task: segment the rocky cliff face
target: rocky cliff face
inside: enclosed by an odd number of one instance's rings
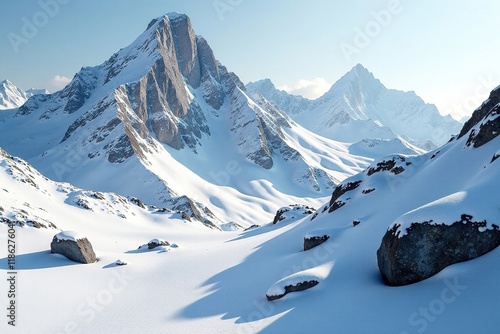
[[[174,13],[152,20],[146,31],[130,45],[120,50],[99,66],[82,68],[64,89],[51,95],[38,95],[31,98],[13,115],[7,114],[0,122],[0,142],[9,152],[27,159],[45,174],[56,180],[72,182],[81,187],[120,193],[127,196],[141,197],[146,202],[159,206],[167,205],[168,198],[185,195],[183,186],[172,189],[170,183],[178,183],[180,176],[173,180],[171,175],[185,169],[175,163],[184,164],[184,160],[171,161],[168,167],[164,166],[166,160],[180,156],[190,161],[201,159],[210,165],[218,165],[219,152],[230,152],[229,160],[245,166],[248,162],[264,172],[276,168],[275,176],[293,174],[295,181],[308,191],[320,194],[333,187],[335,178],[319,164],[311,164],[288,138],[290,132],[294,132],[290,119],[279,108],[262,97],[252,99],[237,76],[217,61],[207,41],[194,33],[189,18],[185,15]],[[214,148],[214,137],[224,137],[224,147]],[[218,171],[209,171],[203,176],[208,183],[215,181],[210,175]],[[129,180],[125,184],[104,175],[108,174]],[[198,169],[199,164],[192,163],[187,169]],[[33,126],[37,126],[37,135],[33,135]]]
[[[109,163],[125,162],[134,153],[144,158],[144,151],[154,150],[154,145],[148,148],[141,145],[141,141],[152,143],[154,139],[177,150],[187,147],[196,152],[203,136],[210,136],[210,129],[201,106],[204,102],[215,110],[219,110],[225,103],[230,105],[232,137],[240,152],[256,164],[266,169],[273,167],[273,154],[288,151],[280,127],[289,127],[288,118],[279,110],[261,98],[257,104],[246,95],[244,86],[238,78],[218,62],[205,39],[195,35],[188,17],[180,14],[170,14],[151,22],[147,31],[130,46],[119,51],[101,66],[82,69],[65,89],[47,98],[41,96],[31,100],[18,111],[17,116],[24,116],[41,112],[40,119],[50,119],[60,114],[79,115],[67,128],[61,142],[81,136],[81,129],[87,129],[86,141],[95,143],[106,142],[105,148]],[[106,139],[116,129],[123,134],[112,140]],[[194,95],[198,92],[202,94],[202,102]],[[89,124],[96,124],[91,132]],[[146,63],[149,69],[142,71]]]
[[[470,131],[467,143],[468,146],[472,145],[477,148],[487,143],[497,137],[500,133],[500,86],[491,92],[489,98],[475,111],[470,119],[466,122],[459,135],[458,138],[465,136]]]

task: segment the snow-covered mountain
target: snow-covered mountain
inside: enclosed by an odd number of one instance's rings
[[[197,203],[190,202],[185,198],[173,198],[169,206],[160,208],[142,203],[138,198],[126,198],[117,194],[80,189],[67,183],[54,182],[42,175],[27,162],[19,158],[12,156],[0,148],[0,183],[3,190],[0,194],[0,221],[7,224],[11,223],[20,227],[26,226],[47,229],[58,229],[57,225],[68,217],[73,217],[81,215],[86,211],[90,217],[95,216],[99,219],[119,218],[134,220],[138,215],[142,219],[155,221],[154,215],[162,216],[162,220],[177,220],[194,224],[203,225],[215,229],[222,225],[215,216]]]
[[[424,149],[428,147],[429,141],[437,145],[441,145],[448,141],[451,135],[458,133],[462,125],[450,116],[442,116],[434,105],[426,103],[413,92],[404,92],[392,89],[388,89],[365,68],[359,63],[334,84],[329,91],[316,100],[309,100],[301,97],[288,94],[283,91],[277,90],[270,80],[263,80],[253,83],[249,83],[246,87],[251,94],[261,95],[289,114],[295,121],[312,131],[332,139],[348,142],[358,142],[364,139],[397,139],[417,145]]]
[[[130,45],[116,53],[102,65],[82,68],[64,89],[53,94],[34,96],[16,111],[7,111],[0,116],[0,145],[10,153],[26,159],[45,175],[55,180],[69,182],[79,187],[137,197],[149,204],[164,206],[174,197],[185,196],[205,205],[224,221],[235,221],[244,226],[273,215],[276,207],[299,198],[309,197],[312,205],[318,204],[318,199],[328,195],[338,181],[363,169],[371,159],[350,155],[347,145],[322,138],[297,125],[285,114],[261,96],[251,100],[239,78],[218,62],[205,39],[194,34],[188,16],[174,13],[153,20],[145,32]]]
[[[0,82],[0,110],[16,108],[24,104],[28,98],[34,95],[43,94],[48,94],[49,92],[45,89],[36,89],[32,88],[26,91],[24,91],[7,80],[3,80],[5,81]]]
[[[26,89],[26,94],[28,98],[35,95],[45,94],[49,94],[49,91],[47,89],[43,89],[31,88],[27,90]]]
[[[396,287],[385,284],[377,267],[377,250],[386,234],[396,228],[400,234],[411,233],[416,226],[448,226],[460,222],[463,215],[472,217],[474,224],[462,223],[479,233],[498,231],[499,222],[500,149],[500,86],[464,126],[457,137],[437,150],[418,156],[392,155],[374,162],[362,172],[347,179],[337,186],[328,202],[315,211],[300,204],[279,210],[275,223],[244,231],[218,233],[197,223],[185,223],[179,215],[155,213],[117,195],[82,191],[73,187],[47,180],[22,161],[0,152],[0,203],[5,203],[0,215],[25,223],[23,228],[16,228],[17,251],[16,268],[20,273],[18,304],[20,312],[31,315],[29,321],[18,321],[16,329],[4,324],[6,333],[55,333],[69,331],[88,333],[170,332],[179,333],[375,333],[495,333],[500,325],[497,315],[500,304],[498,260],[500,256],[500,247],[472,261],[453,264],[420,283]],[[49,251],[49,244],[57,231],[53,228],[34,228],[23,215],[40,217],[37,222],[84,234],[92,244],[98,259],[97,263],[79,265]],[[163,238],[179,247],[148,250],[137,247],[154,238]],[[93,211],[75,205],[75,196],[85,199]],[[419,248],[422,254],[429,250],[429,240],[423,240]],[[468,241],[469,233],[454,236],[459,241]],[[7,234],[7,224],[0,224],[3,239]],[[8,262],[5,256],[0,262],[5,270]],[[435,240],[451,236],[431,235]],[[24,209],[16,213],[12,208]]]

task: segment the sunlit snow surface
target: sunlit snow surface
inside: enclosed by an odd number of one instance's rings
[[[75,231],[64,231],[59,233],[55,236],[57,240],[75,241],[75,242],[82,239],[85,239],[86,237],[80,233]]]
[[[255,224],[263,226],[246,231],[214,231],[199,222],[183,220],[180,213],[139,207],[120,195],[109,193],[96,194],[67,184],[51,182],[19,159],[0,157],[0,203],[2,216],[26,225],[15,229],[16,251],[15,269],[18,273],[16,304],[17,316],[16,328],[7,325],[6,317],[0,324],[0,333],[390,333],[496,333],[500,327],[499,248],[472,261],[452,265],[427,280],[403,287],[389,287],[382,282],[377,266],[376,252],[387,229],[395,222],[407,223],[436,214],[447,223],[467,212],[498,225],[499,209],[500,159],[491,162],[500,145],[498,138],[478,148],[465,147],[466,136],[426,155],[404,157],[410,165],[398,162],[405,170],[398,174],[383,170],[368,176],[367,171],[357,174],[371,159],[350,156],[347,145],[327,140],[295,125],[283,135],[312,165],[328,168],[340,179],[355,174],[348,181],[362,181],[361,186],[339,197],[346,204],[332,213],[328,212],[328,198],[304,197],[293,168],[283,175],[273,170],[267,172],[242,160],[238,162],[244,172],[233,178],[234,166],[228,166],[238,152],[223,149],[227,136],[217,133],[203,144],[206,151],[195,158],[184,151],[170,152],[163,148],[148,157],[150,171],[131,163],[120,166],[120,172],[97,163],[88,163],[72,170],[75,178],[82,172],[97,186],[105,183],[110,188],[119,189],[125,182],[137,182],[145,203],[150,194],[142,181],[153,181],[155,173],[168,179],[171,186],[212,205],[217,214],[248,226]],[[50,241],[61,231],[77,231],[91,242],[99,261],[92,264],[79,264],[50,252]],[[60,135],[41,137],[31,136],[7,144],[23,148],[27,156],[36,157],[47,149],[47,154],[65,154],[76,150],[50,151],[50,146],[60,142]],[[276,224],[269,224],[276,208],[297,203],[309,205],[321,204],[315,218],[286,219]],[[291,293],[282,299],[268,303],[265,292],[282,291],[283,285],[305,278],[319,279],[319,284],[309,290]],[[326,233],[331,237],[320,246],[303,252],[304,236]],[[166,239],[172,246],[149,249],[140,246],[153,239]],[[222,114],[209,120],[214,129],[227,128],[228,118]],[[210,171],[216,174],[222,171],[231,177],[223,184],[210,179]],[[199,164],[211,153],[221,154],[221,160],[208,165]],[[0,244],[7,245],[8,225],[0,223]],[[66,120],[44,130],[66,129],[70,122]],[[0,254],[0,269],[7,271],[8,257]],[[5,277],[0,302],[7,306]],[[30,226],[30,218],[47,226],[39,229]],[[53,165],[40,163],[40,157],[32,159],[50,171]],[[13,126],[3,136],[13,135],[20,129]],[[17,121],[16,125],[33,128],[33,124]],[[147,64],[151,59],[137,59],[138,64]],[[2,118],[12,117],[12,111],[6,111]]]
[[[359,187],[340,198],[351,200],[331,214],[321,208],[316,218],[288,219],[273,225],[266,218],[259,221],[262,227],[243,232],[215,232],[198,223],[184,221],[175,213],[158,214],[117,200],[109,194],[103,194],[106,200],[93,202],[93,211],[83,209],[67,199],[75,189],[48,181],[18,165],[27,174],[33,174],[38,187],[19,181],[22,175],[17,170],[12,176],[4,161],[0,170],[0,203],[8,216],[16,206],[55,224],[58,229],[16,228],[18,284],[18,321],[15,329],[2,323],[2,333],[64,333],[72,330],[84,333],[311,333],[495,333],[500,327],[500,300],[498,260],[500,253],[497,249],[477,259],[448,267],[433,277],[410,286],[390,287],[382,282],[377,266],[376,252],[388,227],[407,213],[424,214],[426,210],[444,205],[443,220],[450,221],[469,206],[462,206],[471,197],[478,216],[498,221],[499,160],[491,161],[493,155],[498,152],[498,138],[479,148],[465,147],[466,136],[424,156],[406,158],[412,163],[404,172],[397,175],[384,171],[369,176],[365,173],[352,177],[363,181]],[[50,242],[59,229],[79,231],[91,242],[98,258],[95,264],[77,264],[50,252]],[[318,285],[308,290],[292,293],[279,300],[268,302],[265,295],[270,287],[279,289],[303,272],[318,277],[317,267],[332,269]],[[161,249],[144,250],[137,247],[152,239],[163,239],[182,246],[166,252]],[[325,243],[308,251],[302,251],[304,235],[330,234]],[[6,243],[7,225],[0,224],[2,243]],[[494,203],[489,211],[480,212],[481,203]],[[129,264],[122,266],[116,265],[117,258]],[[371,193],[363,194],[364,188],[376,188]],[[0,260],[5,271],[7,262],[5,257]],[[353,228],[353,220],[361,222]]]

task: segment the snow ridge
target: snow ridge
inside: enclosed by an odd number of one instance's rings
[[[292,117],[298,123],[315,132],[333,139],[348,142],[357,142],[367,139],[392,139],[400,137],[407,141],[424,149],[427,141],[432,141],[434,145],[432,149],[447,142],[452,134],[458,134],[461,124],[448,116],[441,116],[434,105],[427,104],[413,92],[405,92],[388,89],[365,68],[359,64],[354,67],[334,84],[329,91],[319,98],[312,101],[277,90],[269,79],[247,84],[247,89],[253,94],[258,94],[275,103]]]

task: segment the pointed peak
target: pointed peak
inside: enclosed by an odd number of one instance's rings
[[[344,94],[345,91],[349,90],[354,89],[355,91],[361,89],[368,91],[375,92],[386,87],[367,69],[361,64],[357,64],[338,80],[334,83],[328,92],[324,95],[327,99],[340,94]]]
[[[372,82],[376,83],[381,84],[379,80],[375,78],[373,74],[366,68],[362,65],[358,63],[357,65],[356,65],[340,79],[339,78],[338,82],[348,82],[359,81],[367,83],[368,82]]]
[[[348,73],[354,73],[358,75],[359,76],[369,76],[373,77],[373,75],[369,70],[359,63],[353,67]]]
[[[353,70],[360,71],[369,72],[367,68],[366,68],[361,64],[359,63],[355,65],[352,69]]]
[[[147,30],[151,29],[154,25],[156,31],[157,27],[156,26],[163,22],[167,21],[172,23],[176,22],[185,21],[190,21],[188,16],[185,14],[180,13],[176,12],[172,12],[156,18],[151,21],[148,25],[146,30]]]

